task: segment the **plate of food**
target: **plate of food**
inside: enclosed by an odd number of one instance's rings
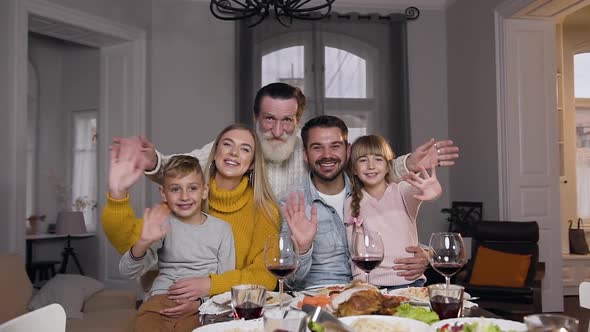
[[[249,320],[235,320],[224,322],[206,325],[197,328],[192,331],[199,332],[258,332],[263,331],[264,326],[262,317],[257,319]]]
[[[327,285],[321,285],[309,287],[299,293],[306,295],[313,296],[322,294],[325,295],[331,295],[338,294],[344,290],[351,287],[354,284],[329,284]]]
[[[432,332],[460,332],[464,331],[479,332],[523,332],[527,331],[525,324],[519,322],[501,319],[487,318],[466,317],[464,318],[458,318],[442,320],[432,324],[429,331]]]
[[[231,292],[224,292],[226,293],[219,294],[212,297],[205,303],[210,302],[219,307],[231,307]],[[274,307],[279,305],[279,292],[273,292],[267,292],[266,302],[265,307]],[[283,304],[287,304],[295,298],[289,294],[283,293],[282,297],[283,299]]]
[[[427,287],[408,287],[404,288],[400,288],[391,290],[387,293],[390,295],[403,296],[408,297],[410,302],[419,305],[429,305],[429,296]],[[464,300],[468,300],[471,298],[470,293],[464,292]]]
[[[367,315],[362,315],[360,316],[343,317],[339,320],[353,328],[357,332],[427,332],[429,328],[427,324],[413,319],[391,316]]]

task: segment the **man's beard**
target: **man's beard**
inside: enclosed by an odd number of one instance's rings
[[[263,154],[266,161],[273,163],[280,163],[290,158],[296,146],[297,141],[297,137],[295,133],[290,135],[285,132],[282,134],[280,138],[275,138],[271,131],[263,133],[260,129],[258,123],[256,125],[256,132],[259,137]]]

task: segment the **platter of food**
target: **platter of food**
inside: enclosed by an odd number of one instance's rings
[[[428,308],[424,307],[414,306],[408,303],[410,299],[405,296],[384,294],[376,287],[362,283],[352,283],[338,293],[333,293],[329,295],[322,293],[315,295],[307,295],[299,294],[297,298],[291,302],[291,307],[299,309],[305,304],[319,306],[338,317],[343,317],[367,315],[380,315],[392,317],[405,317],[428,323],[438,321],[438,316]]]
[[[427,332],[429,328],[427,324],[413,319],[390,316],[366,315],[359,316],[353,316],[340,318],[340,321],[352,327],[357,332]]]
[[[464,318],[458,318],[442,320],[431,325],[429,332],[461,332],[465,331],[478,332],[523,332],[527,331],[525,324],[519,322],[501,319],[487,318],[466,317]]]
[[[427,287],[407,287],[405,288],[401,288],[390,290],[388,293],[389,295],[404,296],[409,298],[409,302],[419,305],[429,305],[429,296]],[[470,300],[471,298],[470,294],[464,291],[464,300]]]

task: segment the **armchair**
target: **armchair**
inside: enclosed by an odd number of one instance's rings
[[[479,304],[482,308],[502,314],[522,314],[542,312],[541,301],[541,283],[545,270],[544,263],[538,261],[539,255],[538,245],[539,229],[537,222],[482,221],[473,225],[473,244],[475,254],[461,273],[457,278],[457,283],[464,285],[466,290],[473,296],[480,297]]]

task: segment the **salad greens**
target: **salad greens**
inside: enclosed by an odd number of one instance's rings
[[[424,307],[415,307],[407,303],[401,303],[397,309],[396,316],[409,318],[421,321],[430,324],[439,321],[438,315],[433,311],[431,311]]]
[[[312,322],[311,319],[308,323],[308,329],[313,332],[325,332],[325,328],[319,323],[316,322]]]
[[[492,323],[484,319],[479,320],[471,323],[456,323],[452,325],[450,324],[446,324],[441,327],[437,329],[437,332],[503,332],[498,325]],[[510,332],[515,332],[513,331],[507,331]]]

